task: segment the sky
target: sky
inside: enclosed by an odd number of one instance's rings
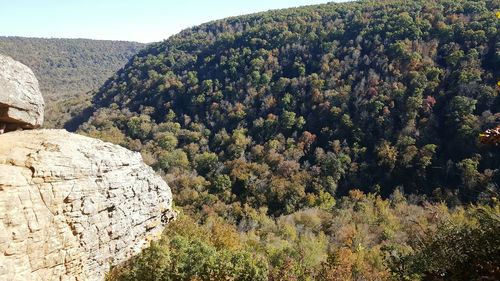
[[[184,29],[213,20],[274,9],[342,1],[326,0],[2,0],[1,0],[0,1],[0,36],[12,36],[58,38],[81,38],[134,41],[146,43],[160,41]]]

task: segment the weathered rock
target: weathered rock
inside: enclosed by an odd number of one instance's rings
[[[31,129],[40,127],[43,122],[45,104],[36,78],[31,69],[7,56],[0,55],[0,131],[3,124],[7,125],[6,131],[18,128]]]
[[[171,192],[167,184],[149,167],[143,163],[140,154],[112,144],[59,130],[34,130],[7,133],[0,136],[0,280],[103,280],[110,266],[127,260],[160,234],[164,225],[173,218]]]

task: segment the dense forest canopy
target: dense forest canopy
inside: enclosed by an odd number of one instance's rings
[[[94,116],[80,128],[93,135],[107,135],[108,139],[139,151],[158,169],[174,175],[171,185],[179,193],[190,193],[189,198],[247,203],[254,207],[268,206],[270,214],[288,213],[306,206],[320,204],[322,196],[344,195],[354,188],[387,196],[397,189],[451,203],[476,201],[496,193],[500,179],[500,160],[498,148],[486,149],[478,143],[479,132],[500,123],[497,79],[500,75],[499,22],[495,14],[500,1],[362,1],[354,3],[331,4],[269,12],[220,20],[192,28],[143,50],[105,84],[94,97]],[[188,204],[179,195],[178,204]]]
[[[188,29],[162,42],[152,44],[135,56],[95,93],[91,108],[72,121],[88,120],[80,125],[80,132],[119,144],[142,153],[144,160],[162,174],[172,188],[175,202],[183,212],[181,218],[161,243],[154,246],[124,268],[110,275],[110,279],[133,280],[149,277],[153,280],[208,280],[230,278],[237,280],[420,280],[473,280],[500,275],[498,186],[500,182],[500,147],[487,141],[492,131],[500,122],[499,76],[500,68],[499,0],[435,0],[413,1],[390,0],[386,1],[361,1],[287,9],[219,20]],[[463,209],[464,203],[486,204]],[[200,266],[192,260],[207,262]]]
[[[68,120],[71,116],[66,116],[72,111],[77,111],[81,108],[73,108],[84,101],[89,100],[91,91],[97,89],[111,76],[122,67],[134,55],[145,45],[134,42],[79,39],[55,39],[16,37],[0,37],[0,53],[11,57],[30,67],[34,72],[39,81],[41,90],[47,103],[47,126],[52,127],[61,127],[65,123],[60,120]]]

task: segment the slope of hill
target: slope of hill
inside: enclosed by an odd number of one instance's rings
[[[70,114],[67,108],[68,102],[78,106],[89,100],[91,90],[95,90],[119,69],[135,54],[145,45],[134,42],[91,40],[87,39],[54,39],[11,37],[0,37],[0,53],[10,56],[28,66],[34,71],[39,81],[41,89],[47,102],[47,125],[61,127],[70,116],[61,119],[62,115]]]
[[[499,21],[495,14],[500,7],[499,1],[446,0],[429,1],[361,1],[282,10],[220,20],[186,30],[161,43],[153,44],[132,58],[127,65],[104,84],[93,98],[93,115],[80,128],[81,132],[126,146],[142,153],[146,161],[164,173],[175,194],[175,201],[189,214],[210,225],[216,224],[206,218],[214,216],[236,225],[246,236],[242,240],[260,246],[276,277],[288,272],[287,266],[297,269],[296,278],[302,280],[325,259],[328,251],[339,259],[337,235],[353,235],[345,241],[350,252],[358,253],[368,246],[372,259],[356,270],[383,270],[381,246],[403,245],[402,254],[416,251],[406,232],[408,226],[390,219],[406,212],[381,210],[392,203],[376,197],[388,198],[402,192],[414,203],[429,201],[446,202],[450,207],[469,202],[492,203],[497,195],[500,178],[500,147],[480,145],[478,138],[480,132],[500,123],[500,100],[497,80],[500,75]],[[308,208],[326,210],[332,220],[350,221],[344,231],[334,232],[341,226],[315,213],[293,231],[278,223],[273,225],[263,217],[294,214]],[[291,260],[279,259],[267,243],[280,243],[267,236],[288,231],[295,232],[298,241],[282,242],[297,246],[280,253],[282,259],[290,250]],[[377,219],[360,230],[355,213],[367,211],[374,204],[373,217],[385,211],[389,217]],[[335,208],[335,201],[349,193],[352,203]],[[309,235],[324,244],[301,244]],[[372,194],[367,204],[355,189]],[[424,216],[428,224],[435,225],[431,212]],[[313,258],[300,251],[311,246]],[[301,265],[305,254],[312,264]],[[177,241],[175,252],[186,245]],[[421,210],[412,205],[404,208]],[[352,279],[380,280],[360,277]],[[218,241],[211,241],[216,249]]]
[[[381,4],[357,3],[317,6],[266,13],[217,21],[187,30],[163,42],[151,46],[132,59],[126,66],[104,85],[94,99],[96,114],[83,128],[89,132],[96,129],[102,133],[120,133],[128,136],[114,140],[152,156],[154,165],[169,173],[177,169],[194,170],[216,191],[217,177],[229,178],[231,191],[226,200],[247,202],[254,206],[269,206],[271,212],[288,212],[308,204],[308,196],[315,198],[322,192],[341,194],[354,187],[387,195],[400,186],[408,193],[433,195],[441,199],[475,200],[498,182],[499,151],[487,152],[476,143],[479,132],[497,123],[500,102],[496,80],[500,72],[500,46],[495,44],[499,22],[494,13],[496,1],[441,1],[437,3],[416,2],[406,5],[396,2],[385,2]]]

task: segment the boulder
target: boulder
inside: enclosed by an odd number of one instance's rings
[[[144,164],[140,154],[112,144],[60,130],[30,130],[11,132],[0,136],[0,280],[102,280],[111,266],[125,261],[136,254],[152,240],[157,239],[166,223],[175,217],[172,207],[172,196],[169,186],[148,166]]]
[[[0,131],[4,130],[9,131],[15,130],[19,128],[28,129],[38,128],[42,125],[44,116],[44,101],[36,78],[31,69],[7,56],[0,55]]]

